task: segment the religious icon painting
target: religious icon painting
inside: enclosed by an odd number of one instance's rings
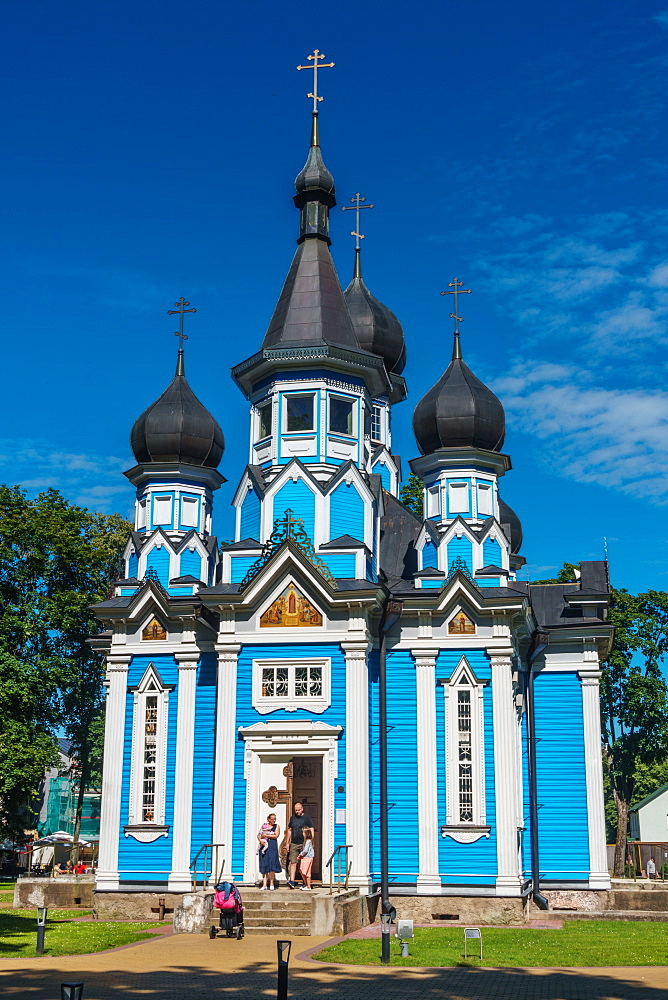
[[[260,627],[310,627],[322,625],[322,615],[312,604],[297,588],[294,583],[290,583],[260,618]]]
[[[463,611],[459,611],[448,624],[448,633],[452,635],[467,634],[475,634],[476,630],[475,625],[472,621]]]
[[[167,635],[166,630],[160,622],[154,617],[145,627],[142,632],[142,640],[147,641],[159,641],[167,639]]]

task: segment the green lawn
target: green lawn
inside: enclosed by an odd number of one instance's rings
[[[425,966],[442,967],[464,965],[494,967],[540,967],[668,965],[668,938],[665,922],[588,921],[565,921],[562,930],[482,928],[483,948],[483,961],[470,957],[479,953],[479,945],[472,941],[468,959],[464,959],[463,928],[415,928],[415,938],[409,943],[410,957],[401,959],[399,945],[395,938],[391,938],[391,964],[398,966]],[[353,964],[380,965],[380,939],[349,939],[312,956],[318,960]]]
[[[44,954],[53,956],[83,954],[100,951],[152,937],[148,930],[157,926],[154,922],[119,923],[97,921],[75,922],[71,919],[85,915],[87,911],[57,910],[53,909],[48,912],[46,929]],[[0,910],[0,957],[35,957],[36,939],[36,910]]]

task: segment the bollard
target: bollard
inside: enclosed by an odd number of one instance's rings
[[[61,1000],[82,1000],[84,984],[83,982],[70,982],[66,983],[61,983]]]
[[[392,918],[392,914],[384,912],[381,915],[381,964],[390,964],[390,937]]]
[[[288,968],[291,946],[291,940],[277,940],[278,965],[277,976],[277,1000],[287,1000],[288,992]]]
[[[45,928],[48,910],[47,907],[37,907],[37,931],[36,954],[39,956],[43,955],[44,951],[44,946]]]

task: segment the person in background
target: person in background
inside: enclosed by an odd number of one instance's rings
[[[648,860],[646,870],[648,879],[656,879],[656,864],[655,860],[652,855]]]
[[[303,831],[304,827],[312,828],[313,824],[310,817],[304,813],[303,804],[298,800],[294,805],[294,813],[289,821],[287,831],[287,841],[289,872],[288,888],[294,889],[297,863],[304,841]]]
[[[80,860],[74,867],[74,873],[77,875],[86,874],[86,867],[84,863]]]
[[[261,890],[276,890],[275,874],[282,871],[278,850],[277,838],[280,834],[280,830],[275,813],[270,813],[265,824],[263,824],[258,834],[258,841],[267,843],[267,848],[259,853],[259,867],[262,878]]]
[[[304,841],[302,849],[299,855],[299,863],[302,876],[305,884],[302,888],[302,891],[312,891],[311,882],[311,872],[315,854],[313,845],[314,831],[312,828],[304,826],[303,831]]]

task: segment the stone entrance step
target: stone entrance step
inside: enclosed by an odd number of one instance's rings
[[[313,895],[296,890],[281,889],[273,891],[261,891],[256,888],[246,888],[241,885],[240,890],[244,907],[244,925],[247,934],[274,934],[288,933],[295,936],[309,936],[311,929],[312,903]],[[208,933],[208,926],[219,926],[219,911],[215,908],[211,911],[209,924],[202,933]]]
[[[551,919],[555,921],[570,920],[594,920],[617,921],[623,920],[630,921],[668,922],[668,913],[654,910],[621,910],[587,911],[554,910],[549,912],[541,912],[541,920],[547,921]]]

